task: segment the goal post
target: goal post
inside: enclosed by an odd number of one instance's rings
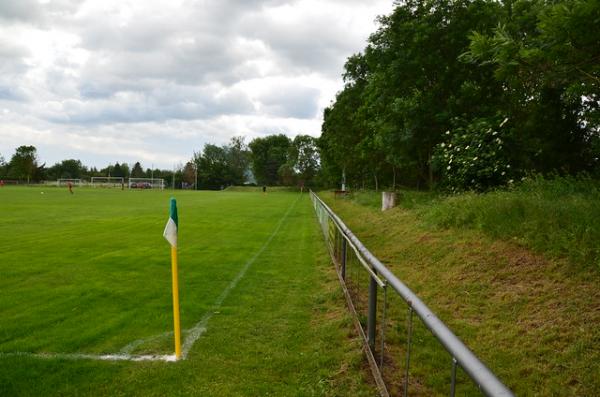
[[[124,185],[124,177],[91,177],[91,187],[113,187],[122,188]]]
[[[81,179],[63,178],[61,179],[57,179],[57,181],[56,185],[60,187],[61,186],[66,186],[70,183],[74,186],[80,186],[82,185],[82,181]]]
[[[165,185],[164,183],[164,179],[160,178],[129,178],[128,183],[128,189],[158,189],[163,190]]]

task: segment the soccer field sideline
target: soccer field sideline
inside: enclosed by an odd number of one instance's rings
[[[20,356],[43,359],[93,360],[108,361],[153,361],[172,362],[177,360],[175,355],[141,354],[132,354],[131,352],[137,347],[148,342],[173,335],[172,330],[164,333],[133,341],[121,349],[118,353],[112,354],[61,353],[10,352],[0,352],[0,357]],[[273,239],[278,233],[287,218],[302,196],[300,194],[290,205],[285,213],[281,218],[274,229],[265,242],[255,254],[249,258],[235,277],[218,297],[210,308],[193,327],[183,331],[186,335],[183,343],[181,359],[185,360],[194,344],[202,335],[206,330],[207,324],[229,294],[234,289],[250,267],[256,260],[268,247]]]

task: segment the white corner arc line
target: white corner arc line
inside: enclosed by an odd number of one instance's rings
[[[45,359],[86,360],[109,361],[130,361],[134,362],[151,361],[173,362],[177,360],[175,355],[151,355],[153,354],[140,355],[130,354],[135,348],[145,343],[167,336],[172,335],[172,331],[141,339],[135,340],[121,349],[119,353],[113,354],[62,353],[7,352],[0,352],[0,358],[7,357],[23,357]],[[299,200],[303,196],[299,196],[290,206],[279,221],[276,227],[258,251],[250,258],[246,262],[237,274],[217,298],[211,307],[193,327],[183,331],[187,333],[182,348],[182,359],[186,359],[195,342],[199,339],[206,330],[208,322],[220,307],[229,294],[237,285],[244,276],[250,267],[256,260],[266,249],[280,230],[283,224]]]

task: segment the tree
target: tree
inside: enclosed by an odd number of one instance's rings
[[[229,165],[229,156],[226,145],[222,147],[212,144],[205,144],[202,153],[194,153],[193,161],[198,171],[198,185],[203,188],[214,190],[218,190],[230,185],[232,180],[231,175],[231,171]]]
[[[5,176],[7,173],[7,165],[3,156],[1,154],[0,157],[0,176]]]
[[[229,173],[231,177],[231,185],[241,185],[245,183],[246,175],[249,168],[250,160],[250,154],[248,147],[245,143],[245,138],[242,136],[231,138],[230,142],[226,149],[228,154]]]
[[[292,164],[293,169],[297,175],[301,184],[309,186],[313,184],[314,179],[319,169],[320,160],[317,144],[317,140],[311,136],[307,135],[297,135],[293,140],[290,149],[289,164]]]
[[[136,162],[133,167],[131,171],[131,177],[136,178],[143,178],[145,177],[145,173],[140,163],[141,162]]]
[[[124,178],[126,178],[130,177],[130,169],[128,164],[126,163],[122,163],[121,166],[122,173]]]
[[[546,173],[558,170],[573,173],[593,170],[598,153],[596,143],[600,138],[600,42],[597,36],[589,33],[600,29],[600,2],[593,0],[547,2],[539,1],[506,3],[506,14],[501,23],[493,32],[475,32],[470,35],[470,46],[463,59],[478,65],[492,67],[494,76],[506,89],[497,93],[508,105],[505,112],[515,127],[513,134],[516,143],[512,151],[516,167]]]
[[[287,163],[288,159],[288,153],[291,143],[290,139],[286,136],[282,134],[272,135],[262,138],[256,138],[250,142],[249,147],[251,151],[252,169],[258,183],[265,185],[275,185],[279,184],[279,170],[281,166]]]
[[[185,165],[182,171],[182,181],[189,187],[193,186],[195,190],[196,188],[196,166],[193,161],[188,161]]]
[[[41,173],[43,166],[38,166],[37,149],[33,146],[21,146],[16,149],[15,155],[14,153],[9,164],[9,172],[10,176],[20,179],[26,179],[27,183]]]
[[[510,165],[512,170],[571,173],[600,171],[600,37],[589,32],[600,31],[600,3],[596,0],[537,0],[500,2],[480,0],[406,0],[397,3],[392,14],[379,18],[380,28],[370,38],[364,51],[349,58],[344,67],[344,89],[337,94],[335,102],[325,110],[321,136],[318,142],[324,174],[336,182],[343,172],[355,183],[372,175],[375,188],[390,177],[394,186],[397,176],[402,184],[430,187],[437,183],[459,189],[486,189],[506,183],[512,178],[507,171],[494,171],[498,164]],[[494,130],[505,119],[510,120],[502,129],[502,151],[480,147],[480,143],[488,141],[488,129]],[[463,162],[477,157],[477,164],[449,164],[438,157],[452,155]],[[448,145],[468,151],[460,155],[448,152]]]
[[[117,161],[112,168],[109,164],[110,172],[110,176],[115,177],[125,177],[122,167]]]
[[[68,159],[54,165],[46,170],[46,177],[53,179],[59,179],[63,178],[68,179],[81,179],[86,175],[88,171],[86,167],[84,166],[80,160],[72,159]]]
[[[286,163],[281,165],[278,171],[279,180],[282,185],[287,186],[292,186],[296,184],[297,177],[297,173],[295,171],[293,167],[290,163]]]
[[[321,136],[317,142],[320,154],[322,171],[326,180],[331,183],[339,186],[343,175],[346,175],[348,180],[357,184],[363,180],[365,166],[364,160],[359,151],[359,146],[369,130],[365,126],[363,121],[356,110],[363,106],[363,95],[366,82],[363,75],[357,75],[350,80],[345,76],[346,84],[345,89],[337,94],[335,103],[324,110],[324,119]],[[347,68],[352,67],[353,70],[362,70],[355,56],[347,61]]]

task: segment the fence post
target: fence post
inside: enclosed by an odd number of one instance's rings
[[[346,265],[347,247],[347,243],[346,239],[342,233],[342,239],[341,260],[341,276],[344,281],[346,281]]]
[[[377,309],[377,289],[378,285],[374,277],[372,275],[370,278],[369,290],[368,303],[368,322],[367,326],[368,336],[368,343],[370,348],[372,352],[375,352],[376,321]]]

